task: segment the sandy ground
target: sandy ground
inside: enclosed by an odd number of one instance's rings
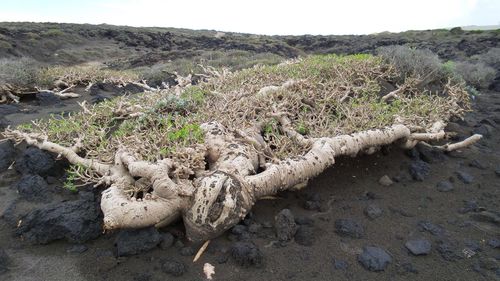
[[[500,170],[499,135],[496,126],[500,126],[500,93],[490,92],[483,94],[476,99],[473,112],[469,113],[464,122],[458,122],[454,129],[466,135],[474,130],[491,134],[475,146],[465,150],[424,160],[429,161],[430,173],[423,181],[414,181],[409,173],[409,166],[416,161],[409,153],[391,146],[373,155],[339,159],[334,166],[313,180],[301,191],[278,194],[275,198],[258,202],[254,208],[251,216],[243,222],[243,226],[212,241],[199,261],[193,264],[193,254],[201,245],[188,243],[183,237],[182,223],[159,230],[163,234],[170,232],[176,237],[172,247],[157,247],[137,255],[117,257],[115,242],[118,233],[106,233],[84,244],[88,249],[82,253],[68,253],[73,244],[65,241],[58,241],[43,245],[31,245],[15,234],[13,226],[0,219],[0,249],[4,249],[10,259],[6,272],[0,274],[1,280],[205,280],[203,265],[209,263],[215,266],[214,280],[496,280],[500,279],[500,249],[494,247],[495,239],[500,239]],[[297,243],[298,238],[282,243],[276,241],[275,216],[284,209],[290,209],[296,220],[308,230],[299,239],[313,245],[307,246]],[[19,177],[12,169],[0,175],[0,212],[4,212],[15,199],[21,211],[28,211],[43,204],[29,204],[20,199],[14,187]],[[391,261],[383,271],[373,272],[366,269],[357,259],[365,246],[378,246],[389,254]],[[61,107],[46,107],[42,110],[32,105],[33,110],[4,116],[10,123],[19,123],[53,112],[75,109],[76,101],[70,101]],[[230,252],[238,240],[254,244],[261,253],[256,255],[257,264],[241,266]],[[335,222],[340,219],[352,219],[364,229],[362,238],[355,238],[340,235],[336,230]],[[410,253],[405,244],[409,240],[422,238],[432,243],[429,254],[417,256]],[[184,264],[186,272],[177,277],[166,272],[164,264],[172,261]],[[381,208],[382,214],[374,219],[368,218],[364,211],[369,206]],[[454,189],[448,192],[440,192],[435,185],[444,180],[452,182]],[[78,196],[64,191],[57,191],[53,200],[72,200]],[[386,174],[395,182],[389,186],[379,185],[379,179]],[[461,172],[473,177],[469,184],[463,182],[456,172]],[[57,181],[50,186],[62,189]]]

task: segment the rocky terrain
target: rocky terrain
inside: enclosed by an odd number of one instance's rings
[[[159,229],[123,230],[104,234],[101,229],[102,217],[99,207],[100,189],[84,186],[73,192],[64,188],[66,162],[37,149],[14,145],[9,141],[0,141],[0,280],[207,280],[203,271],[205,262],[215,266],[215,280],[500,280],[500,172],[498,147],[500,140],[500,93],[493,82],[489,90],[482,91],[473,101],[473,110],[464,119],[449,124],[447,130],[455,133],[458,140],[475,133],[483,134],[484,138],[477,144],[461,151],[444,153],[422,145],[408,152],[390,145],[374,155],[339,159],[333,167],[313,180],[302,191],[282,193],[258,202],[249,216],[227,233],[209,242],[207,249],[195,263],[193,258],[203,244],[186,241],[182,223]],[[486,52],[490,47],[498,47],[499,32],[490,31],[481,33],[456,31],[428,31],[364,36],[296,37],[269,37],[271,47],[257,44],[264,50],[283,56],[293,56],[302,52],[372,52],[377,45],[414,44],[435,50],[442,58],[465,57]],[[102,87],[77,99],[61,100],[47,100],[42,96],[23,100],[20,104],[0,105],[0,118],[5,125],[16,125],[53,114],[78,110],[77,101],[97,102],[123,93]],[[128,27],[105,39],[105,30],[122,30],[116,27],[66,25],[57,28],[79,29],[78,38],[96,38],[85,42],[123,45],[127,56],[155,55],[158,48],[140,39],[134,39],[136,46],[127,46],[130,38],[142,33]],[[216,39],[215,32],[173,30],[171,37],[183,36],[194,42],[190,47],[203,49],[208,47],[247,48],[245,41],[265,38],[236,34]],[[49,32],[36,23],[25,28],[5,23],[0,25],[0,35],[22,47],[0,53],[0,57],[23,56],[30,51],[21,35],[39,28],[39,32]],[[41,60],[65,44],[52,48],[37,47]],[[113,39],[121,34],[129,34],[123,42]],[[160,36],[166,30],[151,32]]]

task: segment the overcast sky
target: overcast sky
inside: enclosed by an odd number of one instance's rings
[[[82,1],[62,0],[0,0],[0,21],[23,21],[84,23],[99,24],[104,23],[118,25],[172,27],[196,29],[211,29],[226,31],[273,35],[298,34],[364,34],[388,31],[418,30],[469,25],[500,25],[500,0],[333,0],[329,1],[309,0],[285,0],[281,1],[265,0],[249,0],[245,1],[229,0],[177,0],[173,1],[157,0],[86,0]]]

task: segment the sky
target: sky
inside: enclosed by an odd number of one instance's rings
[[[0,0],[0,21],[19,21],[105,24],[136,26],[176,27],[180,28],[217,30],[222,31],[272,35],[331,34],[367,34],[388,31],[393,32],[475,25],[500,25],[500,0],[332,0],[328,1],[312,0],[249,0],[245,1],[231,0],[178,0],[174,1],[160,0],[86,0],[82,1],[64,0]]]

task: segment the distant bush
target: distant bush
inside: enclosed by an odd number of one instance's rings
[[[55,37],[61,36],[65,34],[64,31],[61,30],[57,28],[53,28],[49,29],[43,33],[44,36]]]
[[[465,81],[477,89],[483,89],[488,87],[492,83],[494,79],[496,74],[496,70],[482,62],[470,63],[472,62],[456,62],[455,65],[455,73]]]
[[[4,84],[6,83],[22,87],[32,85],[36,83],[39,70],[40,66],[35,60],[27,58],[23,58],[19,59],[0,59],[0,84]]]
[[[413,75],[429,81],[440,80],[446,73],[443,71],[442,64],[438,56],[431,51],[426,49],[415,49],[404,46],[385,46],[377,49],[377,54],[390,63],[395,66],[403,78],[407,76],[411,76]]]
[[[487,52],[480,55],[474,56],[479,61],[498,70],[500,70],[500,48],[491,48]]]
[[[143,79],[147,80],[151,85],[157,85],[166,80],[167,74],[176,72],[181,75],[187,75],[191,73],[202,73],[202,68],[198,65],[211,66],[217,68],[227,67],[232,70],[238,70],[252,67],[257,64],[268,65],[272,65],[280,63],[283,59],[281,56],[270,53],[256,53],[240,50],[233,50],[231,51],[214,51],[204,52],[199,55],[189,59],[185,58],[178,59],[167,62],[154,65],[151,67],[142,67],[135,70],[142,74],[140,74]]]

